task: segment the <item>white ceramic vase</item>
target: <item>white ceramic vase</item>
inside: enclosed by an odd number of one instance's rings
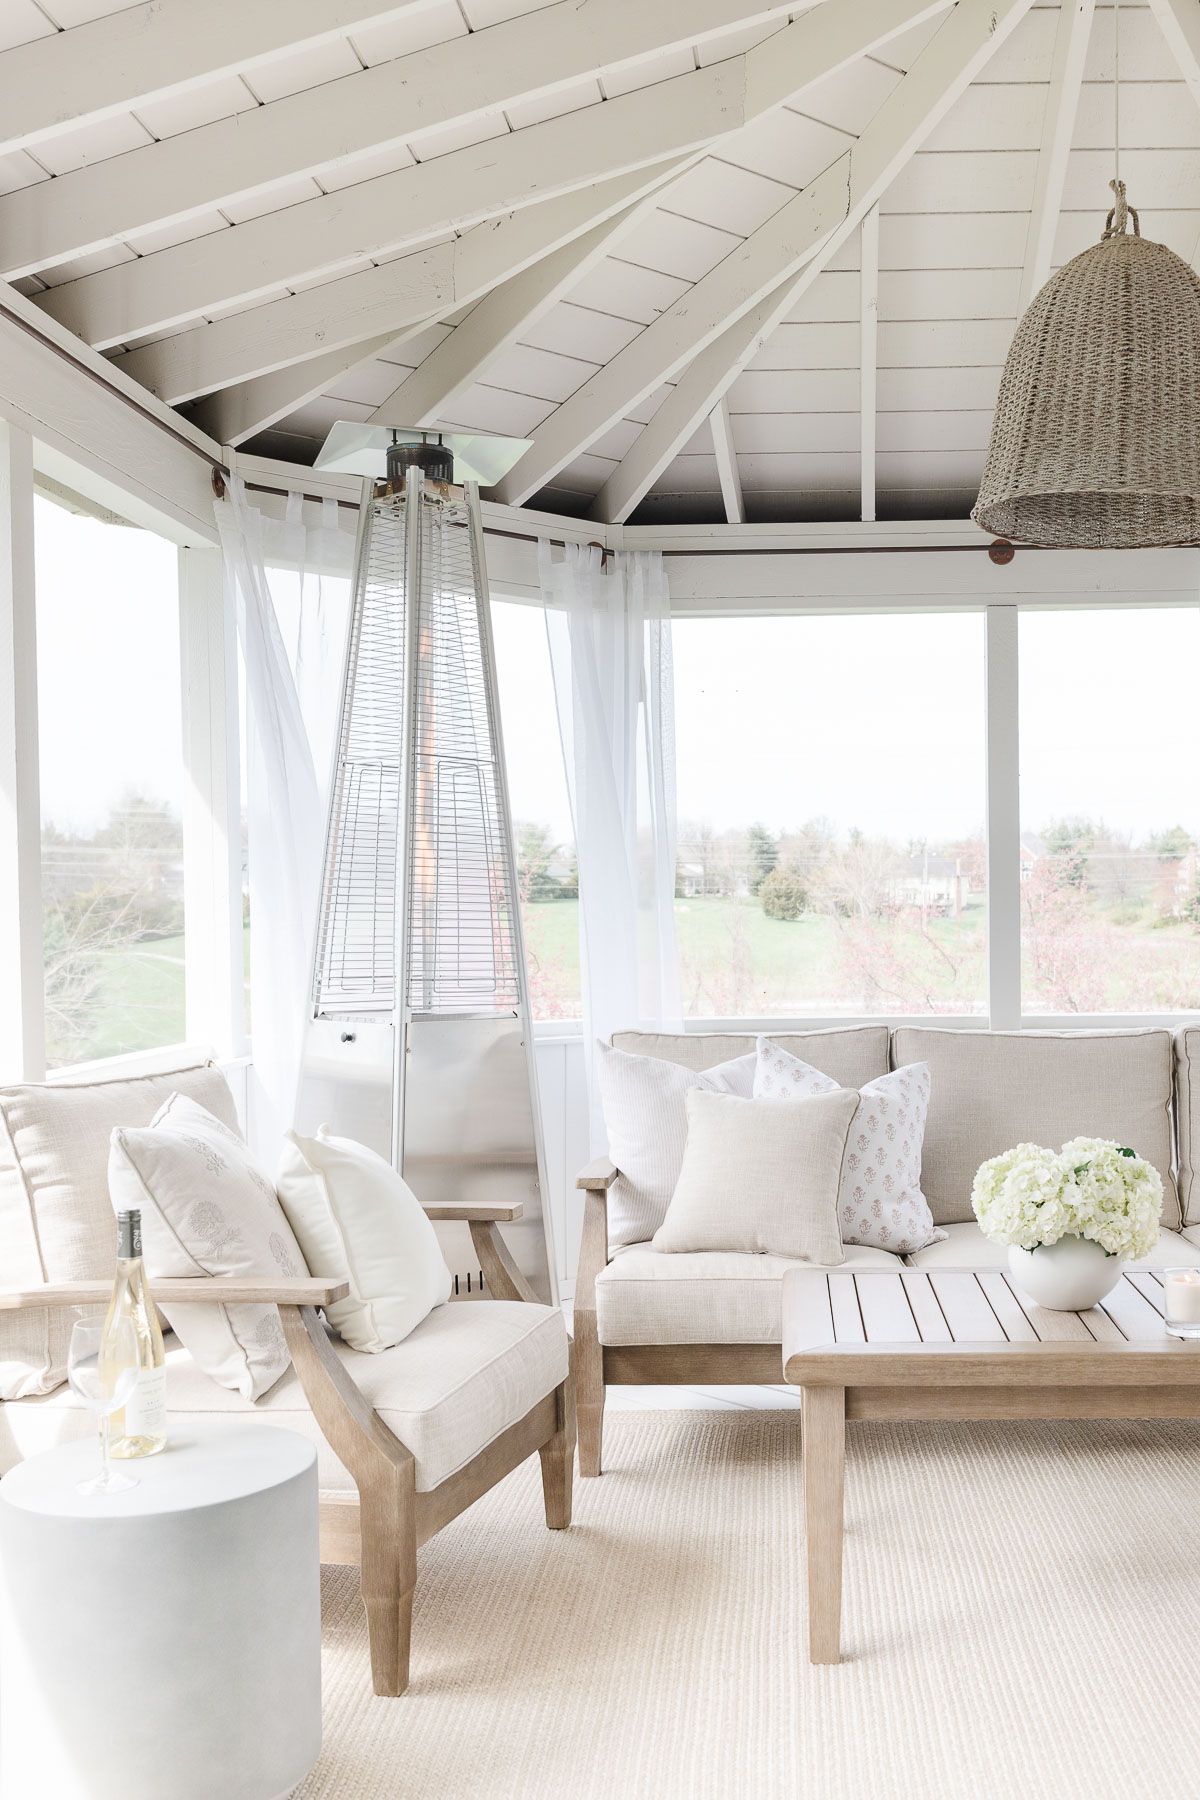
[[[1108,1255],[1095,1241],[1070,1234],[1051,1244],[1029,1250],[1013,1245],[1008,1250],[1009,1268],[1014,1280],[1029,1299],[1050,1310],[1079,1311],[1095,1306],[1115,1286],[1123,1271],[1125,1259]]]

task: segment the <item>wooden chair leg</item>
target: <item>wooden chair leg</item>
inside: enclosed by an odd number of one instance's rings
[[[547,1528],[554,1530],[565,1529],[571,1524],[573,1474],[576,1444],[576,1425],[573,1378],[569,1377],[556,1391],[557,1425],[556,1434],[539,1449]]]
[[[603,1349],[598,1340],[595,1312],[580,1311],[577,1306],[574,1316],[574,1367],[578,1424],[579,1469],[582,1477],[597,1477],[601,1474],[604,1401]]]
[[[367,1617],[374,1693],[391,1698],[405,1693],[409,1682],[412,1613],[416,1574],[416,1517],[414,1473],[411,1464],[407,1470],[397,1470],[386,1480],[370,1485],[360,1484],[360,1516],[362,1553],[361,1592]]]

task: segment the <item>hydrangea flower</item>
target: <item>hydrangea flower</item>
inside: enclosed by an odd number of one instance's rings
[[[1131,1150],[1110,1140],[1076,1138],[1058,1152],[1027,1142],[981,1164],[971,1189],[973,1210],[985,1235],[996,1242],[1032,1249],[1052,1244],[1068,1234],[1095,1240],[1110,1255],[1129,1259],[1148,1254],[1157,1241],[1162,1201],[1162,1181],[1155,1169]]]

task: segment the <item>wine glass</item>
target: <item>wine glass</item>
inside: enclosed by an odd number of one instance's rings
[[[100,1495],[122,1492],[137,1485],[136,1478],[111,1467],[109,1456],[110,1417],[132,1397],[138,1377],[138,1343],[132,1319],[125,1317],[108,1324],[79,1319],[73,1324],[68,1353],[68,1377],[71,1388],[92,1412],[98,1416],[102,1451],[101,1471],[76,1485],[81,1494]]]

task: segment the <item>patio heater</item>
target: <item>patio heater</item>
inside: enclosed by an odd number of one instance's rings
[[[423,1202],[519,1200],[524,1216],[501,1229],[511,1256],[539,1299],[555,1295],[527,981],[501,733],[478,486],[496,482],[528,447],[524,441],[336,424],[315,466],[364,476],[318,919],[311,1011],[299,1110],[307,1127],[323,1121],[388,1156]],[[463,1224],[437,1225],[460,1294],[478,1292],[478,1265]]]

